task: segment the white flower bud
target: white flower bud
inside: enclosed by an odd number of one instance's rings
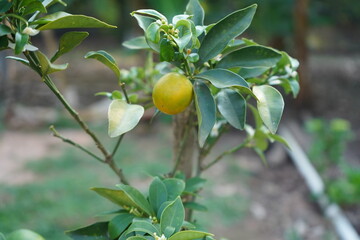
[[[30,36],[34,36],[36,35],[41,31],[32,28],[30,27],[26,27],[23,31],[23,32],[21,33],[26,34]]]

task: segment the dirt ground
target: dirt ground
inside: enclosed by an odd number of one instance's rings
[[[213,224],[212,232],[228,239],[274,240],[289,239],[284,237],[286,232],[293,230],[306,240],[316,240],[323,239],[331,231],[328,224],[312,201],[304,182],[292,164],[287,158],[281,145],[272,148],[268,155],[269,159],[269,166],[265,167],[257,157],[250,152],[243,152],[234,156],[237,166],[250,174],[244,182],[229,181],[224,175],[229,167],[227,161],[215,167],[207,174],[220,180],[213,187],[213,192],[219,197],[239,194],[249,200],[249,209],[246,216],[234,225],[226,226],[220,223]],[[30,161],[35,161],[46,156],[59,154],[62,148],[62,144],[57,144],[60,140],[53,137],[47,132],[43,133],[33,132],[5,131],[0,138],[0,154],[1,158],[0,179],[1,183],[16,185],[36,180],[36,175],[24,169],[24,165]],[[61,131],[67,136],[85,145],[89,144],[89,139],[82,133],[76,130]],[[230,135],[225,137],[223,145],[236,141],[234,136]],[[15,147],[19,142],[23,143],[14,151]]]

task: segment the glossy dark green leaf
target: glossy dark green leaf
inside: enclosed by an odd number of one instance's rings
[[[204,212],[208,210],[206,206],[200,204],[195,202],[185,202],[184,205],[185,208],[191,209],[193,210],[200,211]]]
[[[25,229],[19,229],[9,234],[6,239],[9,240],[45,240],[43,237],[36,233],[32,231]]]
[[[204,24],[204,19],[205,15],[204,10],[200,4],[198,0],[190,0],[187,5],[185,13],[189,15],[192,15],[192,21],[193,21],[195,25],[203,26]]]
[[[163,182],[167,190],[167,199],[168,201],[172,201],[176,199],[177,197],[181,195],[185,188],[185,183],[183,180],[174,178],[170,178],[163,180]]]
[[[241,76],[246,79],[248,78],[252,78],[257,77],[261,75],[266,72],[269,68],[265,67],[260,67],[258,68],[241,68],[239,72],[237,73]]]
[[[195,76],[195,78],[209,80],[215,87],[220,88],[224,88],[233,87],[235,86],[240,87],[249,88],[248,84],[242,77],[235,73],[225,69],[213,69],[206,71],[199,74]]]
[[[66,232],[66,234],[70,237],[75,240],[110,240],[110,239],[108,235],[108,222],[99,222],[86,227],[85,227],[75,230]]]
[[[29,39],[29,35],[20,33],[21,32],[16,32],[15,37],[15,54],[17,55],[23,52],[26,44],[28,43]]]
[[[158,210],[157,215],[156,215],[158,219],[160,219],[162,214],[162,213],[167,206],[173,202],[171,201],[167,201],[163,203]]]
[[[43,75],[43,76],[49,74],[56,72],[65,70],[68,66],[68,64],[54,64],[50,62],[50,61],[42,52],[38,51],[36,53],[40,63],[41,67],[41,71]]]
[[[168,200],[168,195],[166,187],[164,183],[157,177],[155,177],[151,184],[149,188],[149,201],[151,205],[151,206],[154,210],[157,213],[161,205]]]
[[[206,35],[201,44],[199,51],[200,59],[199,63],[201,64],[215,57],[223,51],[223,50],[232,39],[238,36],[246,30],[249,26],[255,13],[257,5],[255,4],[248,7],[237,11],[227,16],[214,25],[211,29]]]
[[[130,226],[127,230],[126,233],[128,234],[132,232],[139,232],[146,233],[150,235],[154,236],[154,233],[156,233],[156,235],[160,236],[160,232],[158,228],[153,225],[150,219],[147,219],[135,218]]]
[[[120,184],[115,185],[120,189],[124,191],[127,196],[140,207],[140,209],[146,213],[150,216],[154,216],[155,214],[149,203],[146,199],[143,194],[133,187],[128,185]]]
[[[51,22],[62,18],[64,17],[71,16],[71,14],[61,11],[51,14],[47,15],[32,22],[32,24],[36,24],[43,25]]]
[[[210,90],[205,83],[199,81],[195,81],[194,87],[195,97],[195,101],[197,113],[199,129],[198,132],[198,139],[200,147],[203,147],[207,138],[209,135],[215,123],[216,115],[215,102]]]
[[[201,189],[205,185],[206,181],[207,180],[199,177],[193,177],[186,180],[186,186],[184,191],[187,192],[195,192]]]
[[[148,49],[150,49],[149,45],[148,45],[144,36],[139,36],[141,37],[137,37],[124,42],[123,43],[122,45],[127,48],[135,50]]]
[[[165,208],[161,216],[160,223],[161,232],[164,233],[167,238],[171,237],[169,236],[171,235],[165,233],[167,232],[165,231],[167,227],[171,227],[175,229],[174,233],[175,232],[178,232],[180,229],[183,223],[185,216],[185,211],[180,197],[177,197],[174,201]]]
[[[131,223],[135,216],[131,214],[127,213],[121,213],[113,218],[109,223],[108,226],[108,231],[111,239],[114,239],[120,236]]]
[[[47,11],[45,7],[44,6],[41,1],[37,0],[30,0],[29,3],[24,6],[24,10],[23,15],[27,15],[30,14],[37,12],[37,11],[41,13],[46,13]]]
[[[253,114],[253,116],[255,121],[255,125],[256,129],[258,129],[262,127],[263,126],[263,122],[260,116],[259,112],[257,108],[250,104],[248,104],[249,109],[250,109]]]
[[[238,93],[237,91],[230,89],[222,89],[217,95],[217,106],[220,112],[225,119],[235,128],[241,130],[243,130],[245,125],[246,117],[246,101],[243,96]]]
[[[175,234],[168,239],[169,240],[188,240],[199,239],[203,239],[207,236],[213,236],[213,234],[208,233],[204,232],[189,230],[185,231],[183,231],[175,233]]]
[[[117,65],[115,60],[110,54],[103,50],[98,50],[100,51],[92,51],[88,52],[85,56],[85,58],[95,59],[99,61],[105,65],[109,68],[114,72],[118,79],[120,78],[120,70]]]
[[[273,49],[271,48],[260,46],[249,46],[240,49],[227,55],[218,63],[217,67],[222,68],[245,67],[255,68],[262,67],[271,67],[275,66],[277,62],[281,59],[281,54]]]
[[[64,54],[69,52],[79,45],[80,45],[83,40],[87,37],[88,37],[89,33],[87,32],[67,32],[61,36],[59,43],[59,48],[55,54],[51,59],[51,62],[53,62],[57,59]]]
[[[171,62],[173,60],[175,55],[175,51],[171,43],[171,41],[166,38],[163,38],[160,43],[160,61],[164,61]]]
[[[11,30],[8,26],[0,24],[0,37],[3,36],[7,35],[7,34],[11,33]]]
[[[95,18],[83,15],[69,15],[57,19],[39,27],[38,30],[62,29],[77,28],[116,28],[116,26],[110,25]]]
[[[234,39],[230,41],[226,47],[221,53],[222,55],[226,55],[239,49],[245,45],[245,42],[242,40],[238,39]]]
[[[197,63],[195,62],[199,61],[199,55],[196,53],[192,53],[188,55],[188,60],[192,63]]]
[[[145,33],[147,29],[150,25],[151,24],[156,21],[156,18],[145,16],[137,14],[135,14],[131,16],[134,16],[137,21],[139,26],[141,27],[139,28],[142,28]]]
[[[3,1],[0,1],[0,13],[4,13],[8,11],[8,9],[9,11],[13,3],[5,0],[1,0]]]
[[[276,133],[283,112],[284,106],[284,101],[281,94],[274,88],[270,86],[266,85],[260,86],[254,86],[253,89],[254,94],[256,95],[258,99],[257,106],[259,114],[265,125],[269,129],[272,134]]]

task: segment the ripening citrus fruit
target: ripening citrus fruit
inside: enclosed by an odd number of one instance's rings
[[[172,115],[179,113],[185,110],[190,104],[192,100],[193,96],[193,89],[192,84],[184,75],[177,73],[168,73],[159,79],[159,81],[155,84],[152,97],[155,105],[161,112]]]

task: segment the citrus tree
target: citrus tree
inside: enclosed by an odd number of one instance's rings
[[[250,25],[256,10],[255,4],[231,13],[216,23],[204,25],[205,13],[198,0],[190,0],[184,13],[168,19],[158,11],[151,9],[137,10],[131,13],[143,31],[143,35],[127,41],[123,44],[126,48],[148,51],[145,67],[136,67],[131,71],[119,68],[114,57],[104,50],[90,51],[84,58],[97,60],[113,71],[120,87],[112,92],[97,93],[112,99],[108,112],[108,135],[117,141],[115,149],[108,149],[66,100],[51,79],[51,73],[66,70],[67,64],[58,64],[60,57],[71,51],[88,36],[87,32],[70,30],[84,28],[116,28],[91,16],[75,15],[64,12],[47,13],[49,6],[56,4],[66,5],[62,0],[1,0],[0,5],[0,50],[12,49],[15,55],[6,57],[26,65],[37,73],[44,83],[55,95],[78,124],[93,140],[102,155],[98,155],[85,147],[63,136],[52,126],[54,136],[76,147],[104,165],[108,165],[118,177],[120,183],[114,188],[93,188],[92,190],[117,205],[120,209],[109,214],[109,220],[71,231],[67,233],[73,239],[185,240],[198,239],[214,239],[213,234],[200,231],[194,223],[193,211],[205,209],[196,200],[206,180],[202,177],[202,173],[218,163],[224,156],[235,152],[243,148],[252,148],[265,163],[264,151],[268,148],[269,142],[277,141],[286,145],[286,141],[276,133],[284,108],[283,95],[274,87],[278,86],[287,94],[291,93],[295,98],[299,91],[298,76],[296,72],[298,62],[285,53],[244,38],[238,38]],[[130,184],[114,157],[126,133],[136,127],[143,115],[145,110],[156,107],[154,118],[158,114],[173,114],[174,150],[173,167],[169,173],[154,177],[150,185],[147,193],[142,193]],[[49,57],[32,44],[31,39],[40,32],[55,29],[68,29],[59,40],[59,49]],[[222,134],[230,129],[244,134],[243,141],[236,144],[213,159],[206,158]],[[42,239],[27,230],[20,230],[9,235],[7,239]],[[254,121],[247,121],[247,114],[251,114]]]

